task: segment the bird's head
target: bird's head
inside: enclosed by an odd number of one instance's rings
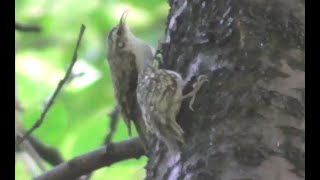
[[[130,49],[131,41],[134,41],[135,39],[134,35],[131,32],[129,28],[126,24],[126,20],[128,12],[128,10],[125,10],[120,19],[119,24],[113,28],[112,29],[109,34],[108,37],[108,43],[109,49],[118,50],[126,50]]]

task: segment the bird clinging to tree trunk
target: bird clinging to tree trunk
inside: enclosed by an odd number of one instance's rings
[[[208,79],[202,75],[198,77],[193,90],[189,93],[183,96],[182,91],[186,83],[179,74],[173,71],[152,67],[154,56],[153,49],[148,45],[139,39],[135,37],[128,27],[124,22],[128,11],[124,11],[119,24],[110,31],[108,38],[108,61],[110,66],[113,84],[120,111],[126,123],[130,136],[131,134],[131,128],[130,123],[133,121],[145,147],[147,146],[147,131],[157,136],[160,140],[164,141],[171,153],[179,151],[180,144],[184,142],[184,131],[176,122],[176,116],[179,112],[182,100],[189,97],[192,97],[189,108],[193,111],[192,106],[196,94],[202,85]]]
[[[107,57],[111,72],[111,75],[115,94],[119,109],[124,120],[127,126],[129,135],[131,136],[131,120],[134,124],[141,139],[143,144],[146,145],[145,132],[145,126],[141,116],[141,112],[137,103],[136,93],[138,73],[144,66],[144,64],[148,64],[152,62],[153,56],[153,49],[147,44],[141,40],[135,37],[131,32],[125,21],[128,11],[125,11],[122,15],[119,24],[113,28],[110,32],[108,36],[108,52]]]
[[[139,75],[137,93],[138,103],[139,103],[144,121],[149,132],[155,135],[167,145],[168,151],[172,154],[179,152],[182,144],[184,144],[184,131],[176,121],[176,117],[180,110],[182,101],[186,98],[192,97],[188,107],[193,111],[192,105],[196,95],[204,82],[208,81],[205,75],[199,75],[193,86],[194,90],[183,96],[183,89],[186,83],[179,74],[173,71],[162,69],[158,69],[147,65]]]

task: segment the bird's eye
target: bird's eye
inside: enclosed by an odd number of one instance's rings
[[[118,48],[124,48],[125,45],[124,42],[118,42],[117,45]]]

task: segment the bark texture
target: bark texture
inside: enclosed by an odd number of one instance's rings
[[[189,82],[184,91],[188,92],[192,89],[191,85],[199,74],[207,75],[210,81],[202,87],[196,99],[193,112],[188,109],[188,100],[184,102],[177,118],[178,122],[186,133],[186,142],[180,155],[170,156],[162,142],[154,140],[154,147],[149,154],[146,179],[173,180],[245,180],[297,180],[304,179],[305,173],[305,48],[305,1],[297,0],[171,0],[164,46],[164,59],[163,68],[174,70],[180,73]]]

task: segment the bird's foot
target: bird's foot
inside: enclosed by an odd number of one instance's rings
[[[193,84],[193,90],[187,94],[182,97],[182,99],[184,99],[190,97],[191,97],[191,99],[189,105],[190,110],[194,111],[193,107],[192,107],[194,103],[196,95],[202,86],[205,82],[209,82],[209,81],[206,75],[201,75],[197,77],[197,81]]]

